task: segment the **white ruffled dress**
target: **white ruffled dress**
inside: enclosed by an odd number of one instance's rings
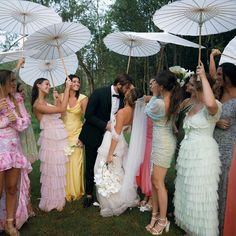
[[[192,236],[216,236],[219,234],[218,229],[218,192],[217,194],[220,170],[220,162],[218,145],[213,137],[213,133],[216,123],[219,119],[221,112],[221,105],[217,100],[218,108],[218,112],[213,116],[209,115],[208,111],[205,107],[196,114],[190,117],[187,113],[184,123],[185,137],[181,144],[176,166],[177,172],[174,201],[175,209],[175,219],[177,224],[188,233]]]

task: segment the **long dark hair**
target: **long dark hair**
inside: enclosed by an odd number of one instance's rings
[[[163,86],[164,89],[170,92],[171,92],[170,102],[170,106],[167,113],[167,121],[169,121],[170,120],[172,116],[176,116],[181,99],[181,89],[179,83],[177,82],[177,78],[174,73],[173,73],[170,71],[163,71],[156,75],[155,79],[159,86]]]
[[[236,85],[236,66],[234,64],[230,63],[224,63],[219,66],[222,68],[222,75],[224,82],[226,82],[227,84],[226,78],[227,76],[233,86],[235,87]]]
[[[17,82],[16,92],[18,92],[18,93],[22,91],[19,91],[20,87],[22,84],[21,82]]]
[[[80,82],[81,82],[81,81],[80,77],[74,74],[70,74],[69,76],[68,74],[68,77],[72,82],[73,78],[78,78]],[[80,93],[80,88],[77,92],[76,90],[75,96],[78,100]]]
[[[6,83],[10,78],[11,80],[11,78],[14,74],[12,71],[8,70],[0,70],[0,86],[5,87]]]
[[[31,104],[32,108],[35,102],[38,97],[39,93],[39,90],[37,85],[40,84],[44,83],[42,82],[49,80],[45,78],[41,78],[37,79],[34,83],[33,88],[32,86],[31,100]]]

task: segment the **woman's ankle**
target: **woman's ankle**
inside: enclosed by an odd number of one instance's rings
[[[6,219],[6,225],[8,228],[13,227],[14,227],[14,219],[13,218],[10,218]]]

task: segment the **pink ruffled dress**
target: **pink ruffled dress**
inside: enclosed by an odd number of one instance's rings
[[[65,191],[66,181],[66,167],[67,157],[64,150],[67,145],[67,133],[64,124],[60,118],[62,114],[44,114],[40,122],[40,126],[41,130],[39,141],[40,148],[39,153],[39,158],[41,162],[40,168],[41,176],[40,180],[41,184],[41,197],[39,205],[39,208],[44,211],[50,211],[53,209],[62,210],[65,204],[65,199],[66,195]]]
[[[23,154],[22,149],[20,144],[19,133],[27,128],[30,122],[29,117],[21,114],[22,118],[18,116],[15,111],[15,106],[13,102],[7,96],[8,109],[0,111],[0,172],[8,170],[12,168],[17,168],[21,169],[21,174],[18,183],[18,199],[15,217],[15,224],[18,229],[27,221],[28,217],[28,212],[27,207],[29,200],[29,188],[30,182],[28,177],[28,173],[32,170],[31,166],[27,159]],[[3,230],[6,220],[6,205],[5,192],[4,190],[2,196],[0,200],[0,230]],[[15,113],[17,117],[16,122],[10,122],[7,116],[9,110]],[[16,101],[20,110],[22,105],[18,97],[15,97]]]

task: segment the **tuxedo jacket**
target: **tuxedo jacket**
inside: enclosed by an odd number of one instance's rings
[[[93,147],[98,147],[101,145],[106,128],[107,123],[110,119],[111,108],[112,104],[111,99],[111,86],[102,88],[95,90],[90,97],[88,103],[85,114],[85,122],[80,133],[79,138],[85,145]],[[119,109],[123,107],[123,98],[120,98],[120,102]]]

